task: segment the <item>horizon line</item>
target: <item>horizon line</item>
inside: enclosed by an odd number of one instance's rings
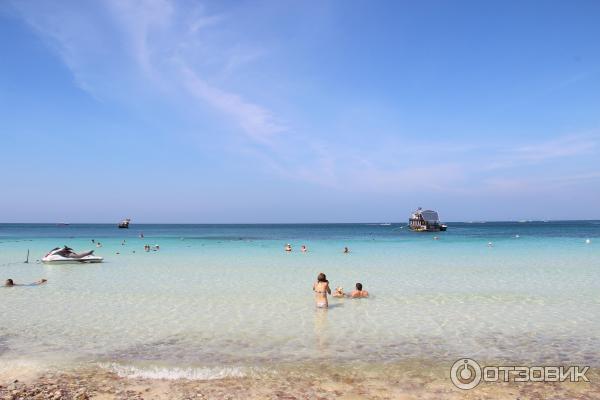
[[[336,224],[340,225],[363,224],[407,224],[407,222],[398,222],[390,221],[386,222],[378,221],[358,221],[356,222],[148,222],[130,223],[130,226],[141,225],[331,225]],[[458,221],[442,221],[447,224],[458,223],[472,224],[495,223],[501,222],[502,223],[511,222],[520,223],[543,222],[579,222],[600,221],[600,219],[524,219],[520,220],[480,220]],[[118,222],[25,222],[0,222],[0,225],[20,224],[39,225],[59,225],[63,226],[76,225],[118,225]]]

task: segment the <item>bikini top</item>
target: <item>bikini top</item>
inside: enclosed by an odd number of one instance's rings
[[[314,286],[313,290],[317,293],[322,294],[326,294],[327,292],[326,290],[320,291],[316,289],[317,285],[322,282],[317,282]]]

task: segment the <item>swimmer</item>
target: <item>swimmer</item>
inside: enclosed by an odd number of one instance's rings
[[[489,247],[493,247],[494,246],[492,242],[488,242],[487,246]]]
[[[291,244],[288,243],[288,245],[287,243],[284,249],[286,252],[290,252],[292,251],[292,247]]]
[[[96,246],[98,248],[102,247],[102,245],[99,241],[98,243],[97,241]]]
[[[439,237],[438,236],[434,236],[433,239],[435,240],[439,240]]]
[[[317,278],[317,282],[313,283],[313,291],[315,292],[315,296],[316,306],[319,308],[328,308],[327,294],[331,294],[331,290],[329,286],[329,283],[324,273],[319,273]]]
[[[344,247],[344,249],[343,253],[346,254],[350,253],[350,251],[348,247]]]
[[[342,298],[345,297],[345,294],[343,290],[343,287],[337,287],[332,295],[334,297]]]
[[[5,287],[24,286],[36,286],[41,285],[47,283],[47,279],[42,279],[38,281],[34,282],[30,284],[15,284],[13,280],[14,279],[7,279],[5,282]]]
[[[144,235],[142,231],[139,236],[140,238],[144,238]]]
[[[351,298],[364,298],[369,297],[369,295],[368,291],[362,289],[363,287],[361,283],[356,283],[356,288],[350,295]]]
[[[126,240],[123,240],[121,244],[123,247],[126,243]]]
[[[302,245],[301,248],[301,252],[307,252],[308,250],[306,245]]]

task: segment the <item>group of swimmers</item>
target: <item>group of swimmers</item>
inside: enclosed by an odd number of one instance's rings
[[[158,244],[152,245],[148,244],[144,245],[144,251],[148,252],[152,251],[156,251],[160,250],[160,248]],[[93,244],[94,242],[97,248],[102,247],[102,244],[94,239],[90,239]],[[122,246],[124,246],[128,243],[124,239],[121,243]],[[143,233],[141,233],[139,238],[144,238]],[[120,254],[120,252],[116,252],[116,254]],[[133,252],[135,253],[135,249]]]
[[[355,290],[348,294],[344,292],[342,287],[336,287],[334,294],[331,293],[331,289],[328,281],[324,273],[318,273],[317,280],[313,285],[313,290],[315,294],[316,307],[321,308],[328,308],[328,302],[327,295],[329,294],[335,297],[342,298],[346,297],[351,298],[364,298],[369,297],[369,292],[363,289],[362,283],[356,283]]]
[[[156,251],[160,250],[160,246],[158,244],[154,245],[150,245],[146,244],[145,246],[144,244],[144,251],[148,252],[151,251]]]
[[[285,251],[288,252],[292,252],[292,248],[291,244],[287,243],[284,248]],[[307,246],[306,245],[302,245],[301,248],[301,252],[307,252],[308,250]]]
[[[292,252],[293,249],[292,248],[291,244],[287,243],[284,247],[284,250],[287,252]],[[301,252],[308,252],[308,249],[306,245],[302,245],[301,248]],[[343,253],[348,254],[346,253],[350,253],[350,249],[346,246],[347,247],[344,247]]]

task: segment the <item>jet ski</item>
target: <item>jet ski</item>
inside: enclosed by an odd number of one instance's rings
[[[93,255],[93,250],[81,253],[77,253],[72,250],[74,249],[65,246],[61,248],[54,248],[47,254],[42,258],[42,262],[47,263],[98,263],[103,261],[103,257]]]

